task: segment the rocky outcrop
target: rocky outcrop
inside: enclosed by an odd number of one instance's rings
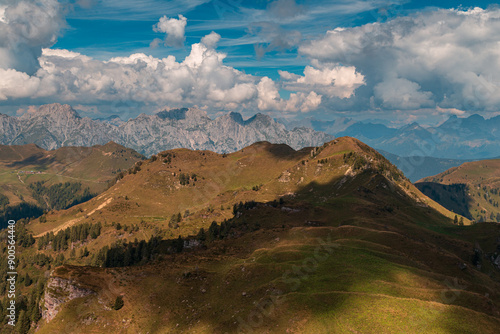
[[[267,141],[273,143],[284,143],[296,149],[311,146],[319,146],[328,141],[332,140],[333,136],[304,127],[287,130],[284,125],[275,121],[267,115],[258,114],[245,121],[239,113],[229,113],[213,120],[207,116],[206,112],[195,108],[185,108],[159,112],[154,115],[142,114],[125,122],[114,117],[110,119],[96,120],[81,117],[68,105],[52,104],[41,106],[37,111],[27,113],[18,118],[0,114],[0,144],[11,145],[20,145],[33,143],[45,149],[54,149],[64,146],[90,146],[103,144],[112,141],[135,150],[145,155],[149,156],[164,150],[176,148],[184,148],[215,151],[221,153],[237,151],[258,141]]]
[[[62,304],[66,303],[74,299],[85,297],[96,293],[92,290],[79,286],[74,282],[72,280],[58,277],[50,277],[47,284],[44,297],[44,306],[42,312],[42,318],[49,322],[56,316],[60,309]]]

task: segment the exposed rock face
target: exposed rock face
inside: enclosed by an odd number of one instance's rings
[[[44,307],[42,311],[42,318],[49,322],[56,316],[59,311],[61,305],[77,298],[85,297],[96,293],[89,289],[78,286],[70,280],[58,277],[51,277],[48,281],[44,297]]]
[[[220,153],[236,151],[259,141],[268,141],[272,143],[284,143],[296,149],[311,146],[319,146],[328,141],[332,140],[333,136],[307,128],[296,128],[288,131],[283,124],[278,123],[268,116],[260,113],[245,121],[239,113],[230,113],[212,120],[204,111],[193,108],[186,108],[164,111],[154,115],[141,114],[136,118],[124,122],[115,117],[102,120],[95,120],[80,117],[69,105],[52,104],[42,106],[35,112],[27,113],[20,117],[12,117],[0,114],[0,144],[15,145],[34,143],[45,149],[53,149],[65,146],[93,146],[113,141],[149,156],[164,150],[175,148],[184,148],[215,151]]]

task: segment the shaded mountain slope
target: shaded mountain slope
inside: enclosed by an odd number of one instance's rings
[[[477,221],[489,221],[500,222],[500,210],[499,206],[500,198],[500,159],[492,159],[465,163],[437,175],[425,178],[415,184],[418,188],[428,196],[449,209]]]

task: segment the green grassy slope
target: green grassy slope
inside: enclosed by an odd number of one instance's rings
[[[121,268],[61,267],[52,275],[91,285],[95,295],[69,302],[54,320],[41,326],[40,333],[99,333],[107,331],[126,333],[262,333],[280,333],[289,332],[312,333],[378,332],[387,333],[417,332],[442,333],[495,333],[500,323],[499,269],[487,268],[483,271],[472,267],[470,260],[474,245],[467,238],[492,241],[491,235],[500,236],[499,226],[487,225],[480,231],[474,226],[456,227],[434,210],[411,205],[412,200],[407,197],[396,197],[384,179],[364,173],[348,182],[347,188],[365,183],[366,189],[347,193],[325,203],[310,204],[310,191],[299,192],[294,199],[287,199],[280,208],[260,204],[254,209],[244,211],[237,221],[258,222],[259,226],[255,231],[233,231],[233,237],[208,243],[206,248],[173,255],[164,255],[151,264]],[[124,296],[125,306],[117,311],[105,307],[120,295]],[[394,211],[387,210],[386,204],[389,199]],[[466,269],[459,268],[462,263],[468,264]],[[291,213],[282,207],[297,211]],[[334,187],[333,183],[324,187]]]
[[[18,146],[0,146],[0,193],[8,197],[10,205],[15,205],[24,201],[36,203],[29,186],[33,182],[44,181],[46,186],[68,182],[80,182],[83,189],[88,187],[92,193],[101,192],[107,187],[107,182],[115,177],[117,172],[127,169],[143,157],[134,151],[111,142],[107,144],[91,147],[66,147],[51,151],[46,151],[33,144]]]
[[[488,160],[465,163],[458,167],[452,168],[440,174],[420,180],[415,185],[428,196],[447,208],[457,213],[465,216],[476,221],[485,221],[500,222],[500,210],[499,206],[500,198],[500,160],[495,159],[493,160]]]

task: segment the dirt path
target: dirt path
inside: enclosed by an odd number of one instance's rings
[[[36,238],[42,237],[43,236],[48,233],[52,232],[55,234],[60,231],[72,226],[83,219],[85,217],[81,217],[79,218],[73,219],[68,221],[57,227],[53,229],[39,234],[34,236]]]
[[[102,209],[110,203],[111,203],[112,199],[113,198],[108,198],[105,202],[101,204],[96,208],[87,214],[83,217],[72,219],[64,223],[57,227],[45,232],[39,234],[33,237],[38,238],[48,233],[52,232],[55,234],[60,231],[70,227],[81,221],[85,218],[90,216],[96,212]]]
[[[100,205],[95,209],[91,211],[91,212],[86,215],[89,216],[105,207],[106,206],[110,203],[111,203],[112,199],[113,198],[108,198],[105,202]]]

